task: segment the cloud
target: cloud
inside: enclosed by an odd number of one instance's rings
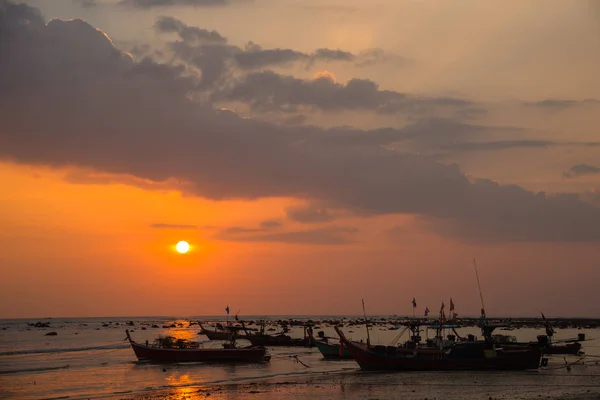
[[[504,186],[488,180],[469,180],[455,165],[446,165],[416,154],[402,154],[369,144],[360,149],[339,142],[336,146],[313,146],[310,141],[320,137],[366,136],[370,132],[346,128],[329,130],[308,126],[281,126],[241,117],[229,110],[216,110],[189,97],[196,81],[182,68],[149,60],[135,61],[114,47],[107,35],[81,20],[51,20],[47,25],[36,9],[0,0],[0,119],[3,123],[0,132],[0,158],[20,163],[83,167],[111,174],[123,174],[154,182],[173,180],[185,183],[183,191],[211,199],[253,199],[265,197],[293,197],[307,201],[316,200],[367,215],[396,214],[417,214],[437,233],[469,240],[536,241],[564,241],[577,242],[600,241],[600,209],[581,201],[577,196],[533,193],[517,186]],[[261,236],[263,241],[345,242],[347,233],[314,230],[282,233],[236,233],[240,236]],[[460,135],[472,128],[460,127]]]
[[[421,219],[423,226],[444,236],[452,237],[471,242],[502,242],[509,241],[516,242],[536,240],[542,242],[596,242],[600,240],[600,229],[585,221],[588,216],[599,222],[598,216],[599,208],[583,202],[577,194],[568,194],[548,195],[543,192],[533,193],[514,185],[501,185],[490,180],[483,179],[475,182],[470,197],[460,209],[455,209],[453,215],[432,217],[427,215]],[[486,225],[493,226],[493,229],[485,229]]]
[[[584,105],[595,105],[600,104],[600,100],[596,99],[575,100],[561,99],[546,99],[548,100],[539,101],[533,104],[537,107],[553,111]]]
[[[261,222],[260,226],[264,229],[273,229],[281,227],[283,225],[280,221],[274,220],[265,220]]]
[[[305,63],[307,67],[317,62],[353,62],[357,65],[385,62],[392,58],[380,49],[369,49],[356,55],[340,49],[319,48],[312,53],[305,53],[291,49],[279,48],[265,49],[250,40],[243,49],[237,46],[227,44],[227,39],[215,31],[211,31],[187,25],[181,21],[172,17],[163,16],[158,18],[155,28],[158,33],[177,33],[180,40],[170,43],[170,48],[176,58],[200,70],[203,82],[202,89],[212,88],[215,84],[224,84],[222,78],[232,76],[232,70],[241,71],[251,71],[271,67],[279,67],[294,63],[301,62]]]
[[[221,234],[235,234],[250,233],[261,232],[265,230],[262,228],[249,228],[237,226],[232,227],[226,228],[221,231]]]
[[[324,228],[308,230],[273,233],[266,233],[254,235],[237,235],[244,232],[233,232],[225,231],[218,233],[215,237],[221,240],[245,242],[269,242],[293,244],[320,245],[341,245],[355,242],[350,236],[358,231],[353,228],[346,228],[330,227]]]
[[[197,225],[179,224],[170,224],[160,223],[156,223],[151,225],[152,228],[161,229],[165,229],[186,230],[192,230],[197,229]]]
[[[518,148],[544,148],[562,145],[561,143],[543,140],[504,140],[502,141],[474,142],[461,142],[443,147],[443,149],[458,152],[487,151],[504,150]]]
[[[226,43],[227,39],[214,30],[209,31],[209,30],[188,26],[176,18],[165,16],[163,16],[158,18],[155,24],[155,29],[164,33],[176,33],[185,41],[193,44],[198,43]]]
[[[185,190],[186,183],[173,179],[168,179],[160,181],[155,181],[148,179],[138,177],[128,174],[116,174],[100,172],[83,168],[69,169],[62,178],[69,183],[78,184],[100,185],[117,184],[132,186],[146,190],[167,192],[177,190]]]
[[[298,111],[299,107],[329,111],[354,110],[366,110],[384,114],[402,112],[413,114],[425,114],[439,108],[459,108],[472,107],[472,103],[467,100],[449,97],[437,97],[415,96],[388,90],[381,90],[376,82],[366,79],[353,78],[345,84],[336,83],[330,76],[322,75],[310,80],[301,79],[290,76],[282,75],[272,71],[262,71],[251,73],[241,78],[233,85],[214,94],[213,101],[234,101],[248,103],[253,110],[264,111]]]
[[[125,6],[143,9],[148,9],[162,7],[186,6],[199,7],[214,7],[225,6],[235,2],[238,2],[242,0],[168,0],[122,0],[117,4]]]
[[[335,216],[331,215],[326,208],[320,208],[314,205],[309,205],[305,206],[300,206],[290,207],[286,209],[286,214],[289,219],[297,222],[308,223],[320,223],[333,221],[335,218]]]
[[[98,5],[97,1],[95,0],[72,0],[73,3],[78,5],[84,8],[90,8],[97,7]]]
[[[563,176],[567,178],[573,178],[581,176],[599,174],[600,172],[600,167],[591,166],[586,164],[578,164],[571,167],[563,173]]]

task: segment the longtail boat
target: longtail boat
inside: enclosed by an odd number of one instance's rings
[[[582,346],[580,341],[585,341],[585,334],[581,333],[579,334],[577,339],[557,340],[553,340],[553,338],[555,331],[551,323],[546,318],[543,312],[541,314],[545,325],[546,335],[541,335],[537,336],[537,344],[541,347],[544,354],[561,355],[575,355],[579,353]]]
[[[423,371],[460,370],[518,370],[539,369],[542,353],[538,347],[524,347],[512,349],[497,348],[494,344],[486,341],[469,341],[459,342],[449,349],[445,350],[430,348],[405,348],[393,346],[372,346],[368,343],[362,343],[349,341],[338,327],[334,327],[340,338],[341,345],[349,351],[362,369],[370,371]]]
[[[267,349],[262,347],[235,348],[235,342],[227,343],[221,348],[200,348],[198,343],[190,342],[183,340],[175,340],[171,337],[166,337],[157,339],[154,344],[140,344],[133,341],[128,330],[126,330],[126,340],[129,341],[136,356],[139,361],[150,361],[164,363],[195,362],[224,362],[247,363],[256,363],[269,361],[270,357],[267,353]]]
[[[293,346],[302,347],[312,347],[314,344],[314,340],[312,337],[312,328],[305,326],[304,329],[304,338],[293,338],[283,333],[272,335],[265,333],[265,326],[264,322],[261,324],[259,332],[253,333],[246,328],[243,322],[241,322],[246,334],[243,339],[250,341],[253,346],[276,346],[295,347]]]
[[[580,333],[576,339],[572,339],[552,340],[555,332],[554,328],[542,313],[542,317],[545,325],[546,335],[537,335],[537,342],[525,342],[527,343],[518,342],[515,336],[507,335],[493,335],[492,337],[494,342],[505,347],[534,346],[540,348],[543,354],[548,355],[576,355],[580,353],[582,346],[581,342],[586,341],[585,334]]]
[[[209,340],[216,340],[214,341],[223,340],[231,340],[233,336],[233,332],[224,327],[220,330],[212,330],[206,328],[199,322],[200,329],[200,334],[203,334],[208,337]]]
[[[307,337],[302,339],[298,338],[292,338],[286,334],[271,335],[259,333],[249,334],[242,338],[249,340],[253,346],[283,346],[290,347],[294,346],[303,347],[309,347],[313,345],[313,341]]]
[[[315,340],[314,343],[325,359],[352,359],[353,357],[351,352],[347,348],[342,348],[340,344],[334,344],[328,343],[324,341],[319,340]]]
[[[570,343],[559,344],[553,343],[549,343],[546,345],[540,345],[543,354],[556,355],[576,355],[580,353],[582,347],[581,343],[577,342]],[[538,343],[540,339],[538,336]]]

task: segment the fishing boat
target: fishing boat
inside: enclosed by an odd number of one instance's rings
[[[223,327],[219,324],[215,330],[208,329],[199,322],[198,324],[200,327],[200,334],[203,334],[208,337],[209,340],[213,340],[217,341],[222,340],[231,340],[233,336],[233,332],[227,328]]]
[[[527,346],[532,346],[539,347],[544,355],[576,355],[580,353],[582,346],[581,342],[586,340],[585,335],[586,334],[580,333],[576,339],[570,339],[552,340],[555,332],[552,326],[542,313],[542,317],[546,328],[546,335],[537,335],[537,341],[527,342],[518,342],[515,336],[509,335],[492,335],[492,339],[496,344],[501,345],[506,348],[511,348]]]
[[[265,347],[253,347],[239,348],[235,347],[235,341],[224,343],[222,348],[201,348],[199,343],[171,337],[160,337],[152,344],[140,344],[133,341],[128,330],[126,330],[126,340],[128,340],[138,360],[165,363],[194,362],[222,362],[245,363],[256,363],[269,361],[270,358]]]
[[[526,347],[511,349],[500,348],[487,341],[468,341],[458,342],[447,350],[431,348],[384,346],[372,346],[368,343],[361,343],[348,340],[340,329],[336,325],[335,329],[340,338],[341,345],[350,352],[361,368],[368,371],[431,371],[454,370],[519,370],[538,369],[541,361],[542,351],[537,347]]]
[[[312,341],[307,337],[301,339],[299,338],[292,338],[289,336],[282,333],[275,335],[264,334],[259,332],[260,333],[256,333],[244,336],[244,338],[250,341],[253,346],[282,346],[291,347],[295,346],[302,347],[309,347],[313,345],[313,341]]]
[[[537,344],[541,347],[543,354],[558,355],[577,355],[581,350],[581,341],[585,341],[585,334],[582,333],[578,334],[578,339],[573,339],[553,340],[555,330],[551,323],[545,317],[544,313],[541,313],[544,322],[546,333],[546,335],[541,335],[537,336]],[[531,344],[536,344],[535,342]]]
[[[322,340],[316,340],[313,342],[325,359],[352,359],[353,357],[351,352],[345,348],[341,348],[341,344],[336,344],[328,343],[328,341]]]
[[[242,326],[246,334],[242,337],[250,342],[254,346],[268,346],[277,347],[281,346],[290,347],[311,347],[314,345],[314,341],[312,337],[312,328],[308,326],[304,327],[304,338],[293,338],[285,333],[281,333],[272,335],[265,332],[265,323],[263,321],[258,332],[249,332],[242,321]]]
[[[580,353],[582,346],[582,344],[576,340],[570,341],[564,341],[563,343],[551,342],[547,339],[549,338],[545,335],[539,335],[537,344],[539,344],[543,354],[554,355],[576,355]]]

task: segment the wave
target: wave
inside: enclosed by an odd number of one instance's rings
[[[40,349],[18,350],[12,351],[0,352],[0,356],[8,356],[30,354],[40,354],[63,353],[77,352],[84,351],[100,350],[121,349],[129,348],[130,344],[111,344],[109,345],[88,347],[68,348],[48,348]]]
[[[27,369],[5,370],[0,370],[0,375],[5,374],[19,373],[30,372],[41,372],[53,370],[57,370],[69,368],[69,365],[62,365],[64,366],[47,367],[31,368]]]

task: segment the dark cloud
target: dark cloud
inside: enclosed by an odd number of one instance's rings
[[[143,9],[148,9],[162,7],[184,6],[201,7],[206,7],[225,6],[235,2],[239,2],[241,0],[121,0],[118,4],[125,6]]]
[[[261,228],[245,228],[242,226],[233,226],[222,230],[224,231],[220,232],[222,233],[229,234],[244,233],[248,233],[261,232],[264,230]]]
[[[520,128],[508,127],[498,127],[468,124],[445,118],[430,117],[421,119],[400,129],[390,128],[381,128],[370,130],[355,129],[347,127],[334,128],[329,130],[327,135],[315,135],[305,140],[314,147],[333,146],[387,146],[391,144],[400,144],[410,150],[416,152],[424,153],[428,152],[437,155],[471,150],[488,150],[494,147],[518,147],[517,143],[491,142],[471,142],[472,139],[477,139],[492,134],[509,134],[524,131]],[[491,145],[485,143],[496,143]]]
[[[76,4],[84,8],[92,8],[98,6],[98,4],[96,0],[72,0],[74,4]]]
[[[475,142],[461,142],[443,147],[444,150],[449,150],[455,152],[489,151],[513,149],[518,148],[544,148],[562,145],[561,143],[543,140],[505,140],[501,141]]]
[[[559,99],[548,99],[534,103],[534,105],[540,108],[551,110],[557,110],[569,108],[582,105],[600,104],[600,100],[594,99],[577,100]]]
[[[176,58],[199,69],[203,78],[203,89],[210,88],[218,83],[223,84],[222,78],[231,76],[233,70],[240,71],[250,71],[270,67],[284,66],[293,63],[302,62],[309,66],[317,62],[353,62],[357,64],[384,62],[390,58],[381,49],[371,49],[356,55],[340,49],[331,49],[321,48],[312,53],[305,53],[290,49],[277,48],[273,49],[264,49],[259,45],[251,41],[243,48],[227,44],[227,40],[216,31],[211,31],[187,25],[181,21],[171,17],[160,17],[157,22],[155,28],[160,33],[177,33],[180,40],[171,43],[170,48]]]
[[[544,192],[533,193],[514,185],[501,185],[489,180],[479,180],[473,185],[469,197],[463,207],[455,210],[454,215],[434,218],[428,215],[421,219],[424,226],[443,235],[471,242],[502,242],[509,241],[516,242],[532,240],[550,242],[596,242],[600,240],[600,228],[591,226],[586,220],[587,216],[598,222],[599,208],[583,202],[577,194],[548,195]],[[486,226],[494,227],[486,230]]]
[[[515,186],[503,186],[487,180],[471,181],[455,166],[444,165],[424,156],[396,153],[371,144],[359,150],[351,146],[310,146],[310,140],[320,137],[368,134],[362,131],[343,128],[328,130],[312,127],[283,127],[238,116],[232,111],[214,109],[190,99],[189,92],[194,86],[194,79],[185,76],[186,70],[148,60],[137,62],[115,48],[105,34],[81,20],[44,22],[37,10],[0,0],[0,122],[0,158],[22,163],[85,167],[111,174],[123,174],[154,182],[165,182],[174,179],[185,183],[183,191],[212,199],[249,199],[265,197],[291,197],[320,201],[368,215],[407,213],[420,215],[432,229],[445,234],[473,240],[536,241],[600,241],[600,209],[581,201],[577,196],[536,194]],[[332,243],[345,241],[348,233],[323,230],[280,233],[262,232],[223,233],[260,240]]]
[[[188,26],[179,20],[172,17],[164,16],[158,18],[155,25],[155,29],[163,33],[176,33],[185,41],[191,44],[216,43],[226,43],[227,39],[214,30],[209,31],[209,30]]]
[[[434,109],[449,107],[454,108],[471,107],[471,103],[466,100],[447,97],[437,97],[415,96],[388,90],[381,90],[376,82],[366,79],[351,78],[346,84],[341,84],[334,81],[331,76],[323,75],[311,80],[306,80],[279,74],[272,71],[262,71],[248,74],[242,78],[232,86],[213,95],[214,101],[237,101],[249,104],[254,110],[265,111],[297,111],[297,107],[303,107],[328,111],[355,110],[366,110],[381,113],[389,113],[404,112],[412,114],[425,114]]]
[[[327,222],[335,220],[335,216],[329,213],[329,211],[325,208],[321,208],[312,204],[307,206],[302,206],[290,207],[286,209],[287,217],[291,220],[304,223],[320,223]]]
[[[266,221],[262,221],[260,225],[262,229],[273,229],[281,227],[283,225],[280,221],[274,220],[264,220]]]
[[[586,164],[578,164],[571,167],[563,173],[563,176],[567,178],[573,178],[586,175],[592,175],[600,173],[600,167],[591,166]]]
[[[151,225],[152,228],[161,229],[165,229],[186,230],[192,230],[197,229],[197,225],[179,224],[170,224],[160,223],[156,223]]]
[[[293,244],[328,245],[340,245],[356,242],[352,239],[352,235],[358,231],[353,228],[342,228],[331,227],[309,230],[272,233],[266,233],[254,235],[232,235],[231,232],[221,232],[214,237],[221,240],[247,242],[271,242]]]

